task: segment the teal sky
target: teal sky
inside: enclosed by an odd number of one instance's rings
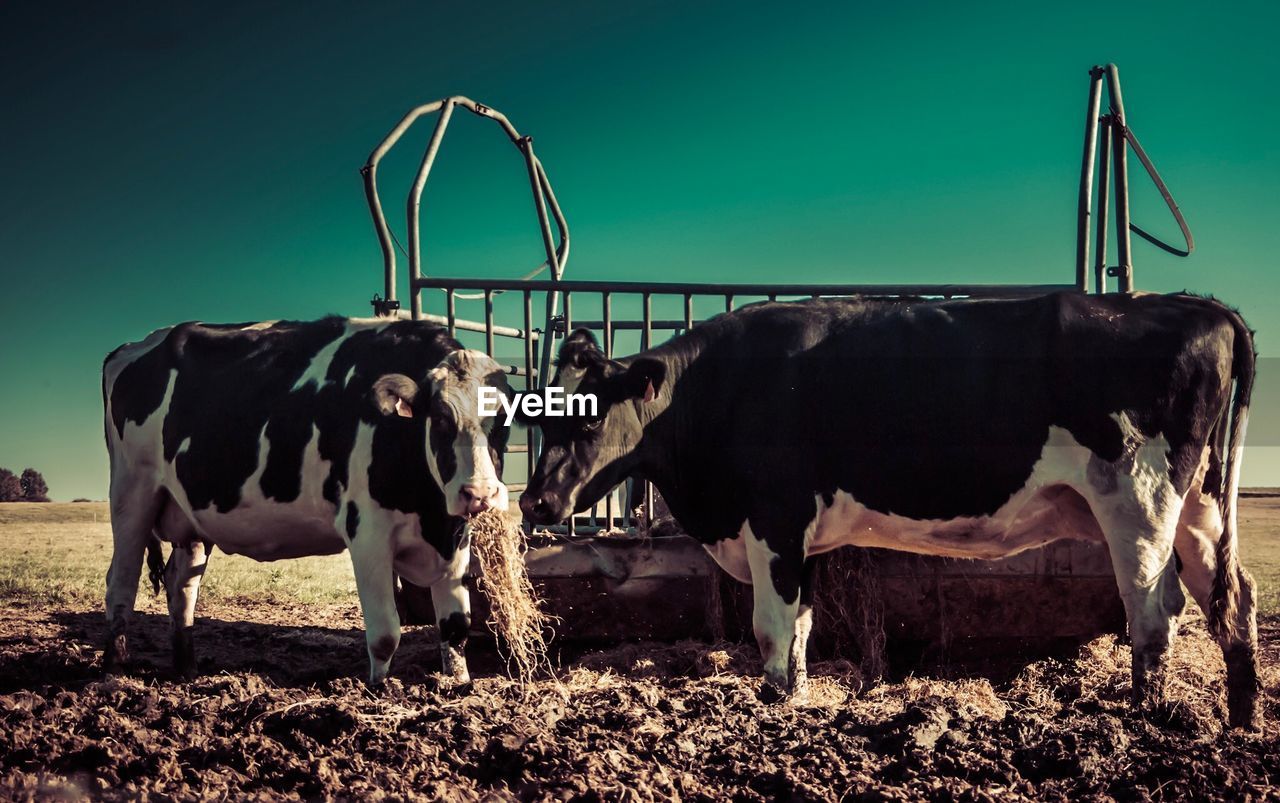
[[[380,282],[380,255],[365,207],[358,169],[375,143],[410,106],[458,92],[503,110],[536,143],[573,230],[572,278],[728,281],[899,282],[1070,282],[1073,271],[1076,187],[1088,65],[1113,60],[1121,66],[1129,120],[1177,197],[1197,237],[1194,257],[1176,261],[1134,239],[1140,288],[1210,292],[1244,310],[1264,356],[1280,353],[1280,224],[1280,87],[1279,6],[1263,3],[923,3],[802,5],[734,3],[329,3],[2,4],[0,20],[0,466],[43,469],[55,499],[106,497],[107,464],[102,439],[100,366],[110,348],[181,320],[236,321],[364,313]],[[459,114],[427,191],[424,215],[427,271],[452,275],[517,277],[541,259],[521,161],[492,123]],[[1246,484],[1280,485],[1280,386],[1265,359],[1244,471]],[[384,164],[384,203],[396,222],[425,128]],[[1158,195],[1135,174],[1135,222],[1176,238]]]

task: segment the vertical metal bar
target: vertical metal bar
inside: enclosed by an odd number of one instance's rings
[[[652,527],[654,522],[654,492],[652,484],[646,480],[644,483],[644,496],[645,522],[646,530]]]
[[[485,315],[485,324],[486,352],[490,357],[494,357],[494,314],[493,291],[487,287],[484,291]]]
[[[454,102],[450,99],[443,102],[439,117],[418,170],[407,201],[406,208],[409,247],[411,311],[413,320],[421,319],[421,293],[412,283],[421,277],[420,224],[420,205],[422,192],[454,108]]]
[[[524,358],[526,374],[525,381],[525,391],[533,390],[535,386],[534,371],[534,355],[532,323],[532,308],[531,291],[525,289],[523,293],[524,336]],[[526,486],[531,481],[536,455],[537,440],[536,435],[536,427],[526,427]]]
[[[652,300],[651,292],[644,292],[643,297],[643,321],[641,350],[646,351],[651,348]],[[646,529],[652,525],[652,485],[645,479],[644,486],[645,525]]]
[[[1107,67],[1108,86],[1113,120],[1112,129],[1115,193],[1117,250],[1118,254],[1118,291],[1123,292],[1132,292],[1134,285],[1133,267],[1131,254],[1129,198],[1128,193],[1126,121],[1117,66],[1110,63]]]
[[[613,341],[613,335],[611,293],[606,291],[601,294],[603,331],[604,350],[606,358],[612,359]]]
[[[732,312],[734,308],[734,298],[733,294],[725,294],[725,312]]]
[[[642,337],[641,350],[646,352],[651,346],[651,331],[652,317],[651,292],[643,292],[643,314]]]
[[[770,293],[767,297],[769,302],[777,302],[777,293]]]
[[[1088,292],[1088,279],[1090,216],[1092,209],[1092,191],[1095,167],[1095,157],[1098,132],[1098,117],[1102,85],[1103,69],[1095,65],[1090,71],[1090,88],[1086,114],[1085,134],[1079,190],[1076,269],[1076,287],[1083,292]]]
[[[451,337],[456,337],[456,308],[455,291],[451,288],[446,290],[447,300],[447,316],[449,333]]]
[[[1111,138],[1110,133],[1112,122],[1110,115],[1102,117],[1103,132],[1099,157],[1098,200],[1097,230],[1095,264],[1095,285],[1099,294],[1107,292],[1106,260],[1109,210],[1111,163]]]
[[[687,331],[693,328],[693,300],[691,294],[686,293],[683,297],[684,303],[684,316],[685,330]]]
[[[564,306],[564,318],[566,337],[573,331],[572,302],[572,296],[570,291],[563,292]],[[572,536],[576,534],[576,523],[574,513],[570,509],[568,521],[568,534]]]
[[[607,359],[612,359],[613,347],[613,331],[611,293],[606,291],[601,294],[604,351]],[[614,499],[615,493],[614,489],[610,489],[605,498],[605,528],[611,530],[614,526]]]

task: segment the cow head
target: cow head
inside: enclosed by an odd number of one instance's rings
[[[627,365],[606,357],[589,331],[581,328],[568,337],[561,348],[552,385],[564,387],[566,393],[594,394],[598,400],[596,414],[525,419],[521,422],[540,427],[543,438],[542,451],[534,473],[519,503],[525,517],[533,523],[552,524],[597,502],[631,472],[637,463],[636,450],[651,412],[647,407],[657,399],[666,376],[666,364],[657,359],[644,356],[633,358]]]
[[[510,391],[502,368],[484,353],[472,350],[459,350],[449,354],[427,374],[423,387],[402,373],[381,376],[373,385],[374,402],[382,414],[425,419],[427,462],[432,475],[444,494],[449,515],[469,517],[490,508],[506,511],[509,495],[500,474],[507,433],[501,418],[479,416],[477,404],[480,386],[492,386],[509,395]]]

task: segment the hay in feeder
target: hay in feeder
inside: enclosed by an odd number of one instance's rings
[[[817,639],[828,642],[830,657],[859,656],[861,673],[868,683],[878,682],[886,672],[884,617],[882,594],[873,556],[869,550],[845,547],[819,557],[812,576],[814,600],[814,634]]]
[[[540,670],[549,668],[545,631],[550,627],[551,617],[544,613],[528,576],[524,559],[525,546],[522,530],[502,511],[491,509],[472,518],[469,523],[472,555],[479,562],[481,573],[478,584],[490,603],[490,628],[506,646],[509,667],[514,662],[517,678],[526,682]]]

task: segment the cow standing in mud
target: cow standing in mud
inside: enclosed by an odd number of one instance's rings
[[[500,367],[483,353],[466,350],[443,329],[423,322],[329,318],[317,321],[231,325],[181,324],[115,350],[105,361],[103,381],[114,550],[107,582],[108,641],[103,665],[110,671],[124,661],[131,618],[145,550],[154,581],[162,577],[168,594],[176,671],[189,676],[196,670],[191,630],[197,594],[213,546],[262,561],[350,551],[366,629],[371,685],[382,683],[401,636],[394,587],[396,574],[430,589],[439,623],[444,672],[462,681],[469,679],[463,649],[469,628],[470,602],[462,581],[470,558],[465,518],[489,508],[507,509],[507,491],[499,479],[508,432],[498,419],[478,417],[475,402],[481,385],[509,392]],[[174,545],[166,566],[161,563],[160,538]]]
[[[1235,312],[1214,301],[1186,295],[1085,295],[1065,293],[1025,299],[944,301],[849,299],[757,304],[719,316],[656,348],[619,361],[608,360],[585,329],[567,337],[552,384],[599,397],[600,415],[534,420],[544,435],[543,452],[520,505],[529,520],[549,524],[590,506],[630,474],[653,481],[680,524],[735,578],[753,584],[754,628],[773,695],[802,691],[811,602],[808,578],[814,556],[847,544],[957,557],[998,558],[1066,537],[1106,541],[1128,616],[1135,702],[1145,706],[1162,699],[1166,658],[1184,602],[1179,577],[1203,610],[1226,658],[1229,720],[1246,728],[1260,724],[1254,585],[1237,558],[1236,498],[1255,358],[1250,331]]]

